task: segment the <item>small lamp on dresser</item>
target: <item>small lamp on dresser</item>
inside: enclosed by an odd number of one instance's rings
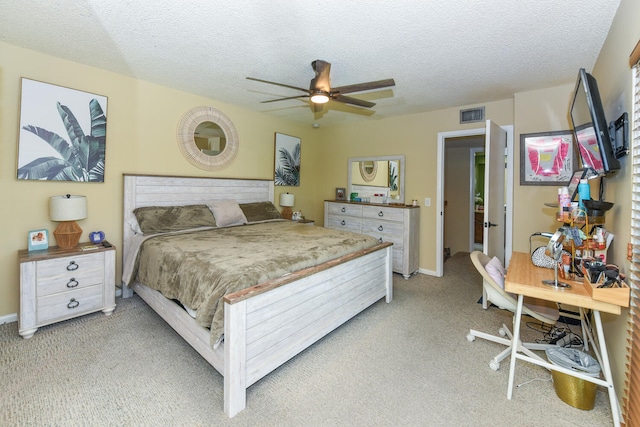
[[[282,218],[291,220],[292,218],[293,212],[291,208],[295,203],[295,195],[288,193],[280,194],[279,205],[283,207],[282,214]]]
[[[87,218],[87,207],[86,196],[67,195],[60,196],[51,196],[49,206],[50,220],[60,222],[60,223],[53,233],[60,248],[67,249],[73,248],[77,246],[83,230],[78,225],[75,221]]]

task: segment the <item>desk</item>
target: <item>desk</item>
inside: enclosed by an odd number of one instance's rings
[[[537,267],[532,264],[529,254],[525,253],[513,252],[505,280],[505,291],[518,294],[518,302],[514,322],[514,326],[507,398],[512,398],[516,359],[523,360],[543,367],[561,372],[606,387],[608,390],[614,425],[620,426],[620,409],[614,387],[602,325],[600,311],[615,314],[621,314],[621,307],[610,303],[593,300],[582,282],[566,281],[571,285],[571,289],[565,290],[558,290],[543,284],[542,280],[553,279],[553,270]],[[604,380],[588,376],[550,363],[539,357],[533,358],[519,352],[520,330],[523,302],[525,296],[537,298],[575,306],[580,309],[582,318],[585,309],[592,310],[598,340],[597,345],[589,328],[586,328],[588,338],[601,368]]]

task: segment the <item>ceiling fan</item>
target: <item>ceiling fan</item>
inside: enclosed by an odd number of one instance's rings
[[[389,79],[349,85],[332,88],[330,84],[330,72],[331,64],[322,60],[314,60],[311,65],[315,72],[315,76],[311,81],[308,89],[251,77],[246,79],[293,89],[305,92],[305,95],[285,97],[260,102],[265,103],[308,97],[312,104],[315,112],[321,111],[322,105],[331,100],[366,108],[370,108],[376,105],[372,102],[351,97],[344,94],[378,89],[395,86],[394,79]]]

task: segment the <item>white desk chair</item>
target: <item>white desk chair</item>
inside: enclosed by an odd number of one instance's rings
[[[508,310],[515,313],[517,302],[512,295],[504,291],[504,278],[494,273],[490,274],[487,270],[487,265],[491,260],[488,256],[479,251],[475,251],[470,254],[472,262],[483,278],[483,308],[486,309],[492,303],[502,309]],[[530,298],[525,298],[523,309],[523,313],[551,326],[555,325],[559,318],[559,312],[556,303]],[[492,370],[499,370],[500,362],[511,354],[512,332],[504,323],[499,329],[500,337],[471,329],[466,338],[472,342],[476,337],[505,345],[505,349],[492,359],[489,365]],[[518,342],[518,350],[534,358],[540,358],[530,350],[542,350],[556,345]],[[502,286],[497,282],[502,281]]]

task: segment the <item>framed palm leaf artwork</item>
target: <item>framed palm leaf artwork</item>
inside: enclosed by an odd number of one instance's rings
[[[17,179],[44,180],[90,182],[104,182],[105,161],[107,98],[103,96],[23,78],[22,79]]]
[[[275,164],[274,181],[275,185],[286,186],[300,186],[301,143],[300,138],[280,133],[275,133]]]

